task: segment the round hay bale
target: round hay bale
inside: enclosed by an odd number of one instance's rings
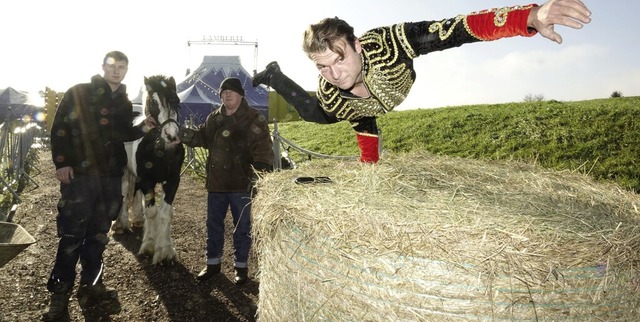
[[[585,175],[547,170],[521,163],[489,162],[413,153],[408,155],[386,155],[377,166],[349,161],[319,160],[303,164],[297,169],[268,174],[260,180],[253,208],[253,229],[259,261],[260,294],[258,308],[260,321],[309,321],[313,320],[360,321],[386,320],[391,321],[579,320],[626,321],[637,319],[640,303],[640,216],[638,212],[639,196],[611,184],[597,183]],[[296,184],[293,179],[299,176],[330,176],[333,182]]]

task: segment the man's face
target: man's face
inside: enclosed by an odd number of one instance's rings
[[[112,85],[120,85],[127,73],[128,69],[128,64],[124,61],[116,61],[112,58],[108,58],[105,64],[101,65],[104,72],[104,77],[107,82]]]
[[[330,83],[342,89],[347,90],[351,88],[358,82],[362,82],[362,63],[360,55],[362,49],[358,40],[355,41],[355,49],[350,46],[344,38],[336,42],[336,47],[341,48],[344,53],[344,58],[337,53],[327,49],[326,51],[319,53],[315,53],[310,55],[321,75],[324,78]]]
[[[239,106],[242,100],[242,95],[234,91],[230,90],[223,90],[220,95],[222,102],[225,106],[227,109],[227,113],[232,113],[236,111]]]

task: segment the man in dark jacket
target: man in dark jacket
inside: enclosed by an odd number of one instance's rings
[[[121,83],[128,71],[128,57],[121,52],[113,51],[106,54],[102,67],[105,74],[92,76],[90,83],[77,84],[66,91],[57,108],[51,130],[51,145],[52,159],[56,169],[56,178],[61,182],[60,187],[61,198],[58,204],[57,226],[59,242],[55,263],[46,287],[52,293],[49,311],[43,316],[43,320],[58,320],[68,314],[68,302],[76,276],[76,264],[81,263],[80,284],[77,294],[82,307],[87,301],[114,298],[118,295],[115,290],[106,288],[102,281],[104,271],[103,254],[109,239],[107,235],[111,222],[118,214],[122,202],[121,181],[127,161],[124,142],[140,138],[153,124],[146,120],[138,126],[132,126],[134,118],[132,104],[128,98],[125,85]]]
[[[244,97],[245,93],[239,78],[227,78],[221,83],[220,94],[223,105],[207,117],[206,122],[196,129],[181,129],[181,141],[188,146],[208,148],[206,187],[208,194],[208,201],[206,255],[206,266],[197,276],[197,280],[207,280],[221,271],[221,258],[223,253],[224,233],[224,219],[230,207],[234,225],[233,241],[235,250],[234,254],[235,284],[244,284],[248,277],[248,258],[251,245],[251,205],[253,186],[257,178],[257,171],[270,171],[273,165],[274,155],[268,123],[260,112],[249,106]]]

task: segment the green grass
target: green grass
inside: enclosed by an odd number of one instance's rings
[[[630,190],[640,191],[640,173],[637,160],[640,155],[640,97],[623,97],[570,102],[546,101],[542,102],[478,105],[391,112],[378,118],[378,125],[382,132],[383,149],[388,152],[400,153],[415,150],[425,150],[434,154],[489,160],[518,160],[557,170],[569,170],[587,174],[599,180],[611,180]],[[334,155],[359,155],[354,133],[348,122],[326,125],[298,121],[278,124],[279,134],[301,147],[319,153]],[[295,153],[291,153],[297,161]]]

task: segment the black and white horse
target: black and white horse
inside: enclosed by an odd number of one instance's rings
[[[180,181],[181,168],[185,157],[183,144],[179,143],[178,136],[179,127],[178,120],[179,99],[174,78],[161,75],[154,75],[144,79],[146,90],[144,112],[138,118],[142,119],[147,115],[151,115],[156,123],[156,127],[150,131],[141,139],[126,146],[129,158],[128,168],[123,178],[123,190],[124,200],[120,214],[112,228],[116,234],[130,229],[131,225],[135,227],[143,227],[143,237],[141,246],[138,254],[148,254],[153,255],[153,264],[167,260],[172,260],[176,254],[171,235],[171,220],[173,216],[173,203]],[[161,185],[161,192],[156,199],[156,186]],[[131,217],[127,210],[131,205]]]

